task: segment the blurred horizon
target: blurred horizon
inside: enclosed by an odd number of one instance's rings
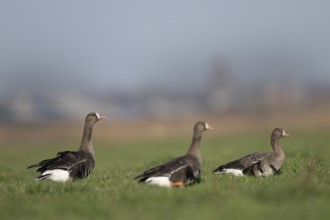
[[[95,111],[108,115],[119,120],[129,120],[143,118],[167,120],[190,117],[197,115],[225,116],[227,114],[279,114],[284,113],[288,116],[303,112],[308,115],[310,109],[327,109],[330,105],[330,61],[330,28],[328,24],[330,3],[326,1],[278,1],[274,2],[252,1],[174,1],[99,1],[95,2],[83,1],[1,1],[0,6],[0,25],[1,29],[0,50],[0,123],[32,123],[45,121],[69,119],[74,120],[83,118],[88,112]]]

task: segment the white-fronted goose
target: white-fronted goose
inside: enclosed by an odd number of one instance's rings
[[[95,165],[94,150],[92,140],[93,127],[96,122],[107,117],[101,116],[95,112],[88,114],[85,119],[85,123],[83,133],[81,144],[78,151],[67,151],[59,152],[55,158],[43,160],[37,164],[29,166],[28,168],[40,167],[36,170],[42,174],[35,178],[38,180],[43,180],[47,179],[58,182],[64,182],[72,179],[72,180],[84,178],[88,176],[92,171]]]
[[[247,175],[262,176],[268,176],[273,175],[279,173],[279,172],[284,161],[285,157],[284,151],[282,149],[279,144],[279,139],[283,137],[289,136],[284,129],[279,128],[275,128],[271,135],[271,146],[273,150],[272,152],[253,153],[245,156],[237,160],[232,161],[226,164],[220,166],[212,172],[217,173],[230,173],[236,176],[241,176],[245,174]]]
[[[145,171],[140,175],[139,175],[134,178],[140,182],[144,182],[152,185],[156,185],[166,187],[177,186],[175,187],[186,186],[192,184],[199,181],[200,177],[202,164],[201,157],[200,148],[200,144],[202,137],[202,133],[207,130],[214,129],[209,126],[207,122],[197,122],[194,127],[192,142],[187,153],[184,156],[178,157],[165,163]]]

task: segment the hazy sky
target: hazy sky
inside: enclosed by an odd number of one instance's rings
[[[313,77],[315,81],[330,82],[330,54],[330,2],[318,0],[305,1],[301,0],[291,1],[284,0],[268,1],[223,1],[219,0],[209,1],[170,1],[142,0],[138,1],[112,0],[104,1],[58,0],[54,1],[38,0],[2,0],[0,6],[0,92],[17,91],[17,86],[23,90],[64,88],[69,89],[83,88],[88,90],[103,91],[114,89],[132,90],[150,86],[174,87],[189,86],[189,82],[205,84],[213,63],[227,61],[235,77],[243,82],[287,77],[291,80],[295,78],[308,80]]]

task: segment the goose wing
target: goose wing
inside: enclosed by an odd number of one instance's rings
[[[93,157],[90,153],[83,151],[62,151],[64,152],[59,152],[55,158],[43,160],[37,164],[29,166],[28,168],[39,167],[37,171],[38,172],[42,173],[48,170],[50,170],[59,169],[68,171],[73,179],[86,177],[90,174],[93,169],[95,165],[95,161]]]
[[[184,182],[185,184],[186,185],[199,179],[200,173],[200,168],[198,164],[197,163],[197,159],[190,155],[186,155],[184,156],[178,157],[165,163],[147,170],[142,173],[142,174],[135,177],[139,182],[143,182],[147,180],[148,178],[152,177],[156,177],[160,176],[169,177],[170,181],[173,182]]]
[[[270,153],[261,153],[257,152],[259,153],[253,153],[245,156],[241,158],[230,162],[220,166],[213,171],[214,172],[221,172],[225,170],[226,169],[230,169],[243,170],[249,167],[266,157]]]
[[[270,154],[269,156],[267,155],[249,166],[243,169],[242,172],[247,175],[262,176],[267,176],[277,174],[281,173],[280,172],[280,166],[279,168],[273,165],[270,160]]]

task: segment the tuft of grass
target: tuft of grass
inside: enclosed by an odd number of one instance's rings
[[[55,155],[57,151],[65,149],[53,146],[30,146],[19,149],[7,147],[2,149],[0,161],[0,219],[93,219],[182,219],[236,219],[240,218],[249,219],[326,219],[330,213],[328,206],[330,202],[330,177],[329,173],[330,141],[326,134],[315,133],[307,135],[297,134],[281,141],[282,146],[286,153],[286,159],[285,164],[280,175],[265,178],[243,177],[236,177],[228,175],[215,175],[211,171],[221,164],[249,153],[257,151],[269,151],[268,137],[263,135],[250,136],[209,137],[205,136],[202,142],[203,170],[201,183],[190,187],[169,189],[137,183],[133,178],[147,168],[162,163],[171,158],[184,154],[190,142],[182,138],[166,140],[129,140],[113,143],[96,143],[96,151],[97,165],[92,175],[88,178],[79,181],[63,183],[56,183],[48,181],[35,181],[35,170],[25,170],[26,166]]]

